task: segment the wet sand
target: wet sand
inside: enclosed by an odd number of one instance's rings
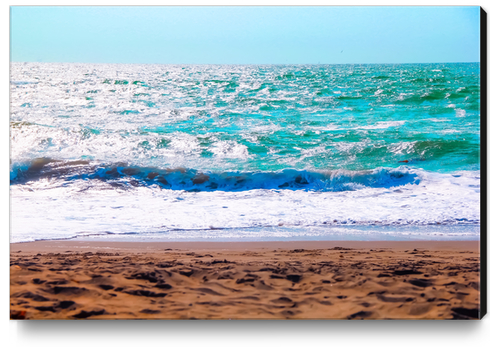
[[[480,258],[478,241],[315,241],[263,242],[143,242],[47,241],[15,244],[10,244],[10,287],[11,319],[479,319]]]

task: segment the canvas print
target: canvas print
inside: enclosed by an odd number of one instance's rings
[[[480,319],[485,312],[481,296],[480,242],[486,231],[481,229],[481,135],[482,97],[482,28],[487,16],[479,7],[198,7],[14,6],[10,8],[10,318],[14,320],[223,319],[374,319]]]

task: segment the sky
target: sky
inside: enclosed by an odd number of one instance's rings
[[[161,7],[47,6],[40,7],[14,6],[10,8],[10,61],[19,62],[137,63],[180,64],[318,64],[372,63],[478,62],[480,53],[479,41],[480,7],[385,7],[381,6],[359,7],[354,6],[338,7],[197,7]]]

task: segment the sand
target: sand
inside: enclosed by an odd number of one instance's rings
[[[478,319],[480,296],[480,264],[479,241],[398,241],[374,241],[234,242],[145,242],[47,241],[15,244],[11,244],[10,281],[11,319]]]

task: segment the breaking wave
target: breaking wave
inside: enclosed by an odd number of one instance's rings
[[[84,160],[72,161],[64,161],[47,158],[38,158],[30,162],[12,165],[10,176],[11,184],[22,183],[43,179],[48,179],[55,186],[78,180],[102,180],[117,188],[127,188],[143,186],[156,185],[164,189],[191,191],[242,191],[256,189],[281,189],[315,191],[351,191],[366,188],[388,188],[410,184],[418,184],[420,180],[414,171],[404,167],[394,168],[379,168],[372,170],[354,171],[340,170],[314,171],[290,169],[285,169],[278,171],[255,171],[251,172],[229,171],[205,171],[180,167],[170,168],[138,167],[126,163],[102,164]]]

